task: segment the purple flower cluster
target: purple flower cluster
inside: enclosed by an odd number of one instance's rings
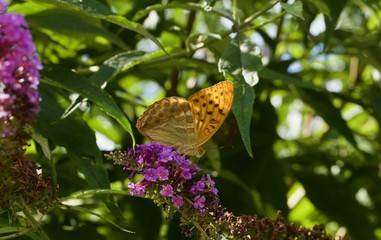
[[[172,204],[173,208],[180,208],[186,204],[194,209],[204,209],[207,204],[215,206],[218,202],[217,190],[214,183],[209,174],[202,176],[200,180],[195,180],[195,175],[201,170],[197,165],[176,152],[171,147],[162,145],[157,143],[151,143],[143,145],[136,145],[135,149],[129,148],[123,162],[118,163],[125,165],[124,170],[131,171],[130,179],[134,179],[135,175],[140,177],[136,183],[130,182],[128,186],[131,195],[141,195],[154,196],[161,198],[162,202],[168,205]]]
[[[0,0],[0,14],[2,14],[6,12],[8,4],[9,4],[8,1],[4,0]]]
[[[39,76],[39,71],[43,67],[38,57],[35,53],[36,49],[29,31],[28,25],[23,16],[15,14],[0,14],[0,120],[13,117],[22,123],[28,123],[32,122],[39,111],[39,105],[40,97],[38,92]],[[0,0],[0,11],[5,11],[6,7],[4,0]]]

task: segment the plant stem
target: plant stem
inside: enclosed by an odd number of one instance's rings
[[[210,239],[210,238],[207,234],[197,222],[192,221],[193,225],[198,229],[201,234],[202,236],[203,234],[204,239]]]
[[[34,228],[39,235],[42,240],[49,240],[49,237],[41,227],[40,225],[33,216],[31,211],[22,198],[19,199],[19,203],[23,208],[23,212],[27,221],[32,227],[33,230]]]
[[[243,21],[241,26],[243,26],[249,24],[250,24],[250,22],[267,11],[270,9],[279,2],[281,1],[279,0],[273,0],[273,1],[269,3],[266,7],[262,8],[260,11],[256,12],[250,16],[248,17]]]

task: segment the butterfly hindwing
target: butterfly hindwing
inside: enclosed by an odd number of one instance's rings
[[[181,146],[188,145],[197,141],[197,134],[196,136],[192,112],[189,104],[187,100],[183,98],[174,96],[164,98],[156,102],[147,108],[147,109],[138,120],[136,126],[140,133],[148,138],[152,141],[172,146]]]

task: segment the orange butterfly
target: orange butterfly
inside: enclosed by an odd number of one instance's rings
[[[234,97],[234,86],[232,82],[228,81],[223,81],[210,87],[201,90],[190,96],[188,100],[175,96],[164,98],[150,105],[138,120],[136,126],[140,133],[152,141],[171,146],[180,154],[201,157],[206,151],[201,147],[205,142],[211,138],[220,127],[230,111]]]

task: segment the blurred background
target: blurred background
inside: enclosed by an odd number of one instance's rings
[[[44,147],[31,140],[27,152],[59,186],[59,196],[69,207],[56,207],[41,217],[46,232],[53,239],[186,239],[178,232],[179,215],[167,220],[165,215],[151,200],[128,196],[126,188],[128,173],[103,158],[104,153],[133,146],[133,135],[137,143],[148,142],[135,129],[136,120],[149,105],[165,96],[177,95],[187,98],[193,93],[227,78],[233,80],[237,87],[233,109],[221,128],[206,145],[207,154],[198,161],[205,172],[211,173],[219,191],[221,204],[236,215],[247,214],[275,217],[278,209],[286,222],[311,227],[317,224],[325,224],[328,233],[353,239],[381,239],[381,148],[380,144],[381,104],[381,31],[381,2],[376,0],[334,1],[325,0],[265,1],[200,1],[104,0],[62,1],[47,0],[43,1],[13,1],[8,11],[25,15],[44,66],[41,77],[42,112],[33,130],[48,140],[51,159],[47,159]],[[109,222],[117,223],[136,234],[123,232]],[[2,223],[7,222],[7,214],[1,214]],[[254,51],[245,52],[247,47]]]

